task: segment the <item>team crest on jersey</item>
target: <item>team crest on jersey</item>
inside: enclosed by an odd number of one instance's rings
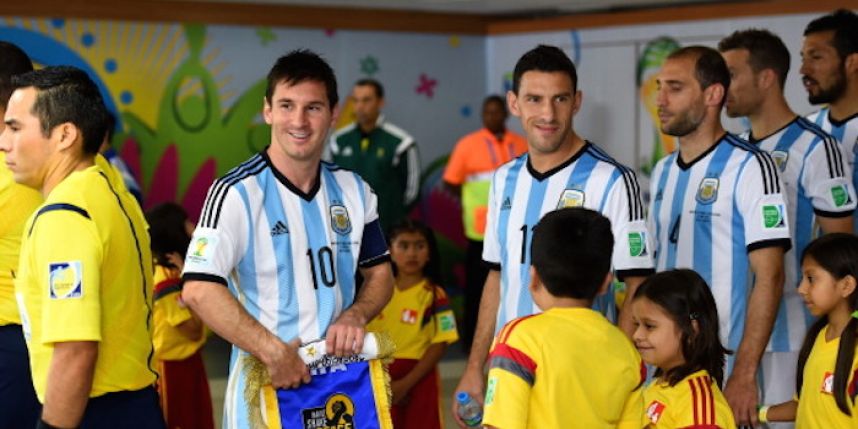
[[[329,429],[338,428],[351,429],[355,427],[355,415],[356,411],[354,400],[348,395],[342,392],[331,395],[326,401],[324,407],[305,409],[302,410],[303,429]]]
[[[785,218],[785,206],[782,204],[769,204],[762,207],[762,215],[763,227],[766,229],[781,228],[786,227]]]
[[[826,372],[823,378],[822,384],[820,388],[820,392],[827,394],[833,394],[834,373],[830,372]]]
[[[664,411],[666,407],[664,404],[654,399],[649,405],[646,410],[647,417],[653,424],[657,424]]]
[[[585,198],[585,194],[583,191],[576,189],[565,189],[562,194],[558,203],[557,209],[572,207],[580,207],[584,205]]]
[[[717,199],[719,184],[719,178],[707,177],[701,180],[696,197],[697,201],[702,204],[711,204]]]
[[[348,212],[345,206],[341,205],[333,205],[330,207],[331,223],[332,228],[337,234],[346,235],[350,233],[352,229],[351,223]]]
[[[400,321],[403,323],[412,325],[417,323],[418,311],[411,309],[403,309],[401,314]]]
[[[784,172],[786,168],[787,163],[789,156],[788,152],[780,151],[776,150],[770,153],[772,157],[780,172]]]
[[[851,202],[846,185],[841,184],[839,185],[833,186],[830,190],[832,198],[832,201],[835,207],[839,208]]]
[[[56,300],[74,298],[80,298],[83,296],[82,279],[82,265],[80,261],[68,261],[70,262],[49,263],[49,286],[50,298]]]

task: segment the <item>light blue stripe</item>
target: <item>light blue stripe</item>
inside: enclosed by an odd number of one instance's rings
[[[334,240],[344,244],[337,244],[334,248],[336,263],[336,285],[339,289],[343,300],[343,309],[349,307],[352,303],[354,299],[355,287],[355,268],[354,266],[355,256],[351,250],[351,246],[353,231],[356,225],[353,224],[348,234],[339,234],[334,232]],[[345,202],[342,195],[342,190],[336,180],[336,175],[332,172],[323,168],[324,180],[328,198],[331,205],[338,204],[345,206]]]
[[[260,309],[258,305],[259,293],[258,295],[257,273],[255,263],[255,226],[249,220],[247,233],[248,239],[246,254],[241,256],[237,269],[241,294],[244,298],[244,308],[254,319],[258,320],[260,315]],[[249,209],[250,205],[247,191],[243,183],[236,183],[235,188],[239,194],[244,204],[246,219],[253,219]],[[233,282],[229,282],[233,291],[234,296],[239,300],[241,297],[236,286]],[[225,243],[226,246],[232,243]]]
[[[732,191],[733,199],[732,228],[731,240],[732,246],[732,269],[730,286],[731,290],[730,318],[727,336],[727,347],[731,350],[737,350],[742,338],[747,311],[747,302],[749,298],[749,261],[745,237],[745,223],[756,221],[758,219],[744,219],[738,207],[735,197],[738,193],[739,181],[736,180]],[[741,175],[743,170],[747,167],[748,163],[755,159],[754,153],[748,153],[736,175]]]
[[[711,202],[705,203],[696,198],[695,213],[688,216],[694,216],[693,223],[693,260],[692,265],[695,271],[705,278],[711,289],[713,282],[713,253],[712,208],[721,192],[716,188],[716,194]],[[703,179],[714,178],[720,182],[720,177],[733,152],[733,147],[725,142],[718,142]],[[729,198],[732,196],[721,194],[722,198]],[[699,184],[697,192],[699,198]],[[727,237],[718,237],[722,240]]]
[[[509,220],[511,209],[503,209],[504,202],[508,197],[512,203],[518,177],[529,156],[525,155],[516,159],[510,168],[504,183],[501,195],[501,200],[498,205],[499,208],[497,230],[498,241],[500,249],[501,275],[501,297],[509,295],[509,276],[512,269],[511,263],[508,259],[508,244],[507,235]],[[504,324],[512,318],[507,316],[505,306],[499,305],[498,317],[495,329],[495,334],[500,331]]]
[[[661,251],[661,247],[667,245],[668,243],[661,240],[662,235],[661,231],[662,227],[661,223],[659,222],[663,198],[655,199],[660,192],[663,196],[664,192],[669,175],[670,167],[675,162],[676,152],[675,152],[668,156],[667,160],[662,165],[662,170],[656,188],[656,194],[650,196],[653,200],[653,206],[650,216],[652,216],[656,228],[655,235],[656,239],[659,244],[655,250],[656,252],[654,256],[657,268],[659,266],[658,261],[659,258],[664,256],[664,252]]]
[[[528,197],[525,215],[525,224],[521,227],[528,229],[524,236],[526,240],[523,247],[524,253],[522,260],[524,262],[519,265],[519,277],[522,285],[518,299],[517,313],[516,317],[520,317],[532,314],[534,305],[531,293],[528,287],[530,276],[529,268],[531,263],[531,258],[530,249],[532,241],[533,229],[538,222],[542,215],[542,208],[549,179],[540,181],[536,180],[531,180],[531,188]]]
[[[325,231],[325,221],[330,216],[321,210],[315,199],[308,201],[301,199],[300,201],[304,226],[310,252],[312,256],[313,264],[315,292],[317,301],[317,322],[320,335],[324,335],[334,316],[335,304],[334,288],[325,286],[323,279],[323,272],[330,268],[329,264],[321,249],[327,247],[329,248]],[[310,256],[304,255],[308,263],[310,263]],[[334,272],[327,272],[327,276],[334,276]],[[327,256],[336,257],[334,255]]]
[[[671,235],[676,227],[678,235],[678,228],[676,225],[681,219],[685,202],[685,196],[688,191],[688,187],[690,175],[690,168],[685,170],[678,168],[678,177],[671,207],[669,222],[667,226],[667,239],[664,245],[667,249],[666,261],[664,269],[667,270],[676,268],[677,250],[678,240],[671,242]],[[669,168],[666,164],[665,169]],[[695,249],[689,249],[691,252]]]

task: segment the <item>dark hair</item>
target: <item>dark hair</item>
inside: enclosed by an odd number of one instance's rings
[[[86,72],[72,66],[52,66],[14,76],[12,82],[15,89],[33,87],[38,91],[31,112],[40,119],[42,134],[47,138],[56,126],[68,122],[80,129],[83,140],[83,153],[88,154],[97,154],[105,135],[107,111],[99,89]]]
[[[431,229],[421,222],[406,218],[392,227],[389,232],[388,236],[388,240],[391,245],[398,236],[404,233],[419,233],[427,241],[429,258],[423,269],[423,274],[432,284],[441,286],[442,282],[440,263],[440,255],[434,233]],[[392,264],[394,275],[398,272],[395,264]]]
[[[514,69],[512,91],[516,94],[518,94],[521,79],[524,74],[529,71],[552,72],[562,72],[567,73],[571,80],[573,91],[577,89],[577,73],[575,65],[563,51],[555,46],[543,45],[542,44],[524,54],[517,62]]]
[[[12,84],[12,76],[19,74],[28,72],[33,70],[32,62],[25,52],[15,45],[8,42],[0,41],[0,58],[3,58],[0,62],[0,109],[5,110],[6,106],[11,95],[15,88]]]
[[[373,86],[376,96],[380,99],[384,99],[384,89],[381,83],[374,79],[368,78],[364,78],[357,81],[354,86]]]
[[[851,276],[858,281],[858,237],[847,233],[831,233],[823,236],[813,241],[807,246],[802,254],[802,263],[809,257],[818,264],[833,277],[838,280]],[[847,385],[851,372],[851,367],[855,353],[856,341],[858,334],[858,319],[851,317],[840,336],[840,341],[834,371],[833,394],[838,408],[844,413],[851,416],[850,407],[847,400]],[[814,344],[819,334],[828,323],[828,315],[823,315],[808,330],[800,350],[796,372],[796,391],[800,393],[803,382],[803,371]],[[847,298],[851,312],[858,309],[858,292],[854,291]],[[852,402],[857,399],[853,395]]]
[[[269,72],[267,76],[266,99],[271,105],[275,88],[279,83],[284,82],[291,86],[307,81],[316,81],[325,84],[329,106],[332,110],[339,101],[335,74],[329,64],[317,54],[309,50],[303,49],[297,49],[279,58]]]
[[[664,372],[660,369],[656,369],[655,376],[663,379],[672,387],[694,372],[704,369],[716,380],[718,386],[722,385],[724,374],[725,355],[732,353],[722,345],[719,334],[719,320],[715,300],[708,285],[698,273],[689,269],[677,269],[658,273],[650,277],[641,284],[634,295],[633,300],[645,298],[662,308],[676,324],[681,333],[680,342],[685,363]],[[696,321],[697,329],[692,325]]]
[[[719,51],[724,52],[731,50],[743,49],[749,51],[749,65],[756,74],[765,69],[771,69],[777,74],[781,88],[784,88],[790,65],[790,53],[781,38],[767,30],[761,29],[747,29],[736,31],[720,41],[718,45]]]
[[[689,58],[695,60],[695,77],[699,84],[701,89],[704,90],[714,84],[720,84],[724,90],[724,95],[721,101],[722,107],[726,100],[726,96],[729,89],[730,81],[730,75],[726,63],[721,55],[717,50],[703,46],[689,46],[678,49],[670,54],[666,59],[680,59]]]
[[[602,215],[592,210],[581,208],[563,208],[546,214],[534,227],[531,248],[531,258],[532,264],[549,293],[554,296],[591,300],[596,297],[610,269],[614,242],[610,221]]]
[[[833,31],[833,45],[842,59],[851,54],[858,53],[858,16],[853,11],[845,9],[838,9],[836,11],[813,20],[805,27],[804,36],[818,32]]]
[[[483,101],[482,105],[484,110],[487,105],[491,103],[495,103],[499,104],[504,112],[505,114],[507,111],[507,105],[505,99],[499,95],[495,94],[486,97]]]
[[[188,216],[185,210],[177,204],[169,202],[157,205],[146,212],[146,219],[149,225],[149,231],[151,238],[151,250],[159,265],[166,266],[171,266],[166,255],[170,253],[175,252],[184,257],[190,244],[191,238],[188,234],[185,226]]]

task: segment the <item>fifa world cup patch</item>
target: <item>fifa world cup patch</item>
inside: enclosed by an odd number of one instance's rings
[[[762,206],[762,221],[764,229],[786,228],[785,206],[782,204],[768,204]]]
[[[831,372],[826,372],[823,378],[822,385],[821,383],[820,390],[821,392],[827,394],[833,394],[833,390],[834,374]]]
[[[833,204],[837,208],[843,207],[845,205],[851,202],[846,185],[841,184],[834,186],[830,189]]]
[[[194,235],[186,258],[190,263],[202,266],[211,266],[213,261],[213,256],[218,243],[218,238],[213,234],[198,231]]]
[[[440,330],[443,332],[448,332],[456,330],[456,325],[454,315],[447,313],[441,315],[439,319],[440,323]]]
[[[82,265],[80,261],[71,261],[67,262],[49,263],[49,295],[51,299],[61,299],[80,298],[83,296],[82,273]]]
[[[485,401],[485,406],[492,405],[493,401],[496,394],[498,379],[497,377],[491,377],[488,381],[487,385]]]
[[[646,410],[646,414],[648,419],[654,424],[658,422],[662,415],[666,407],[666,405],[654,399],[649,405]]]
[[[630,256],[634,257],[647,256],[646,237],[644,232],[633,232],[628,234]]]

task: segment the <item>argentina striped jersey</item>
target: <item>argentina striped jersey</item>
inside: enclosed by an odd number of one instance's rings
[[[559,208],[581,206],[600,212],[610,220],[615,241],[612,264],[620,278],[630,275],[645,275],[651,273],[653,268],[643,206],[640,197],[639,186],[634,172],[618,163],[593,144],[586,142],[584,147],[567,161],[548,172],[540,173],[534,170],[527,153],[501,166],[494,175],[491,186],[483,255],[483,259],[501,271],[500,303],[497,316],[496,333],[508,322],[516,318],[533,314],[540,311],[534,302],[528,288],[529,281],[530,251],[533,228],[545,213]],[[610,305],[597,302],[597,307],[604,311],[610,310]],[[606,294],[601,300],[610,300],[612,294]]]
[[[792,238],[792,248],[785,255],[785,282],[783,298],[779,307],[768,349],[775,352],[796,351],[800,349],[806,331],[813,320],[797,290],[801,277],[801,255],[806,246],[817,236],[816,216],[831,217],[852,216],[856,205],[855,193],[851,180],[851,171],[844,159],[842,148],[831,136],[803,117],[798,117],[783,128],[760,140],[756,140],[748,133],[749,140],[771,155],[779,171],[786,203]]]
[[[353,303],[355,293],[354,274],[358,267],[368,267],[390,259],[378,221],[375,194],[357,174],[328,163],[321,163],[314,189],[306,195],[274,168],[264,150],[229,172],[211,186],[187,255],[184,276],[185,280],[204,280],[229,285],[230,291],[252,317],[283,341],[299,338],[304,342],[324,337],[328,328],[343,310]],[[244,391],[245,379],[239,358],[245,352],[233,346],[224,412],[224,426],[228,428],[249,427]]]
[[[687,164],[681,160],[677,151],[660,160],[652,172],[649,227],[653,235],[657,272],[678,268],[690,268],[699,273],[711,288],[718,310],[722,340],[731,350],[736,350],[743,335],[748,299],[752,282],[748,252],[770,246],[783,246],[786,250],[790,245],[788,215],[774,161],[767,153],[731,134],[725,134],[718,142],[695,160]]]
[[[830,109],[826,107],[807,116],[808,120],[814,123],[831,135],[842,145],[848,166],[852,174],[852,179],[853,189],[858,189],[858,172],[856,172],[856,159],[858,159],[858,113],[840,121],[835,121],[830,118]],[[853,231],[858,235],[858,222],[853,222]]]

